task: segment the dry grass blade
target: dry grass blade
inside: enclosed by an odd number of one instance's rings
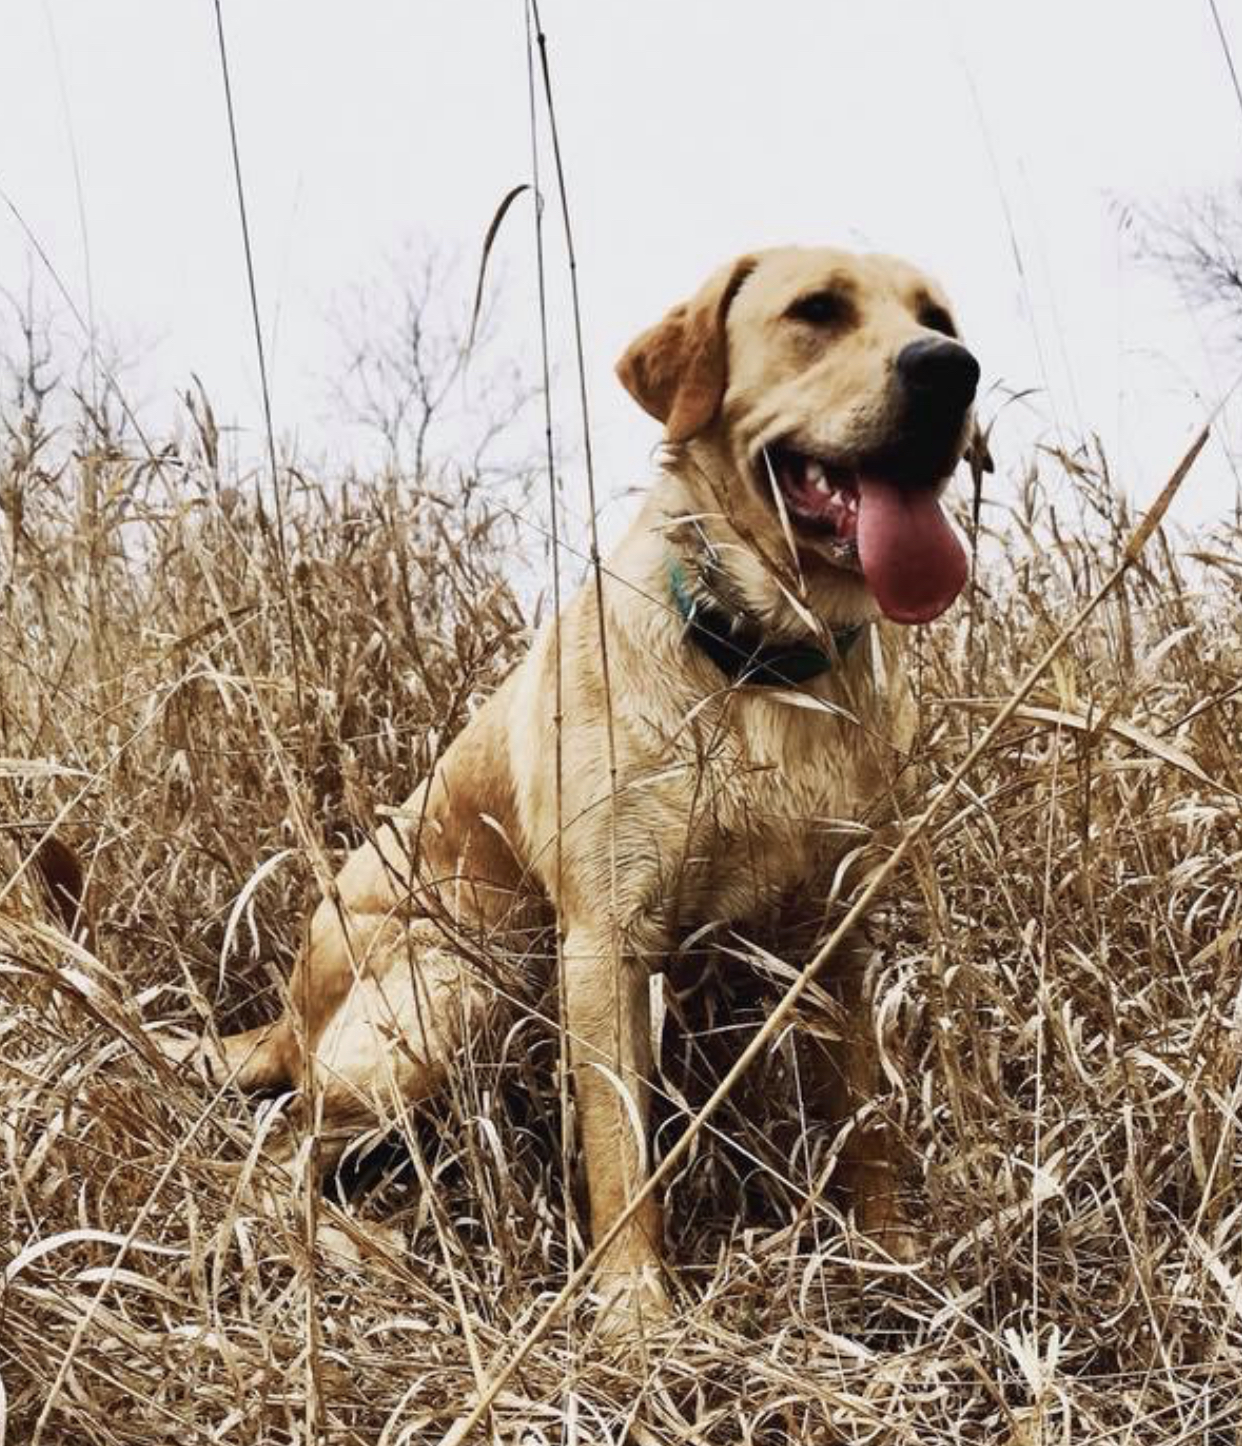
[[[1122,719],[1107,718],[1103,725],[1085,716],[1060,709],[1027,705],[1016,709],[1011,716],[1019,721],[1043,724],[1095,738],[1104,730],[1131,743],[1153,758],[1180,770],[1204,784],[1215,793],[1231,797],[1239,797],[1228,785],[1216,781],[1187,753]],[[994,716],[1001,705],[981,700],[964,700],[957,705],[971,712]]]
[[[483,242],[478,271],[478,276],[465,347],[467,354],[473,350],[478,324],[482,309],[487,269],[491,252],[506,215],[514,201],[531,187],[528,183],[522,183],[513,187],[502,199],[489,225]]]

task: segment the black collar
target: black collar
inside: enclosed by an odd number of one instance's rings
[[[681,562],[671,561],[668,572],[671,595],[685,625],[684,635],[707,656],[726,677],[735,682],[763,686],[797,686],[826,673],[843,661],[868,625],[864,624],[832,630],[830,651],[809,642],[766,642],[754,622],[728,613],[691,595]]]

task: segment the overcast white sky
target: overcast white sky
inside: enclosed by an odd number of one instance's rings
[[[1157,487],[1237,364],[1169,286],[1134,261],[1125,208],[1231,182],[1242,171],[1242,120],[1206,0],[750,0],[543,0],[576,230],[601,493],[614,498],[647,475],[656,431],[614,383],[610,366],[629,339],[725,258],[759,244],[832,242],[895,251],[924,264],[946,283],[991,387],[1042,390],[1024,417],[1011,408],[996,432],[1001,468],[1019,468],[1033,438],[1101,433],[1116,470],[1140,502]],[[468,273],[500,196],[530,173],[521,0],[369,0],[351,5],[310,0],[224,1],[264,324],[273,344],[277,430],[307,452],[352,445],[326,411],[324,379],[340,358],[328,317],[333,305],[409,241],[461,250]],[[77,143],[97,315],[142,361],[136,385],[148,407],[168,407],[193,370],[202,377],[221,417],[236,421],[259,449],[256,375],[211,0],[7,0],[0,64],[0,182],[85,307],[85,273],[70,137]],[[530,210],[517,207],[495,251],[506,281],[498,348],[532,362],[538,356]],[[1236,482],[1219,445],[1212,446],[1177,507],[1182,519],[1209,520],[1232,506]],[[29,243],[7,212],[0,212],[0,283],[20,291],[31,262]],[[553,314],[562,379],[570,377],[566,311]],[[1242,17],[1220,7],[1242,61]]]

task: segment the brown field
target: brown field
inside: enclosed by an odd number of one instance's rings
[[[511,1351],[583,1252],[579,1209],[565,1175],[547,939],[531,944],[529,1012],[500,1038],[474,1041],[450,1094],[320,1192],[308,1168],[287,1177],[259,1149],[274,1109],[170,1069],[150,1042],[155,1030],[245,1026],[273,1016],[316,877],[398,800],[524,646],[528,621],[511,582],[513,549],[541,546],[478,487],[450,473],[321,484],[288,470],[282,529],[254,503],[261,479],[233,473],[200,402],[199,428],[150,452],[129,432],[68,449],[30,413],[8,416],[0,487],[0,1441],[26,1443],[436,1443]],[[506,1387],[478,1441],[594,1443],[1222,1443],[1242,1440],[1242,825],[1242,527],[1235,521],[1192,543],[1160,535],[958,791],[881,917],[873,987],[888,1090],[878,1103],[909,1143],[913,1204],[930,1237],[924,1264],[895,1272],[848,1232],[828,1191],[838,1138],[801,1114],[788,1037],[702,1136],[669,1191],[669,1253],[680,1279],[680,1314],[636,1355],[595,1336],[589,1301],[558,1323]],[[1099,465],[1044,452],[988,521],[994,537],[973,596],[916,640],[923,753],[943,779],[1030,663],[1113,566],[1133,519]],[[69,937],[30,858],[47,833],[73,849],[88,873],[93,933]],[[657,1155],[680,1130],[684,1049],[669,1026],[659,1088],[667,1097]],[[760,1016],[740,1001],[728,1024],[744,1042]],[[1073,505],[1049,506],[1044,481],[1068,478]]]

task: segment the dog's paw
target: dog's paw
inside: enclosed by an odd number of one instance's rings
[[[882,1182],[875,1182],[874,1188],[858,1193],[854,1211],[854,1220],[859,1231],[885,1257],[899,1265],[913,1265],[926,1257],[926,1240],[922,1231],[909,1217],[894,1181],[889,1177]]]
[[[672,1312],[672,1303],[662,1280],[659,1265],[650,1263],[630,1271],[612,1271],[600,1276],[592,1296],[597,1306],[596,1329],[603,1336],[620,1342],[640,1340],[651,1331],[659,1328]]]
[[[384,1263],[403,1263],[408,1259],[409,1245],[403,1233],[395,1227],[372,1221],[364,1221],[348,1216],[340,1216],[341,1223],[319,1220],[315,1235],[316,1248],[337,1266],[357,1266],[376,1259]]]
[[[158,1029],[148,1034],[149,1041],[169,1063],[180,1067],[209,1084],[217,1084],[208,1046],[203,1037],[169,1033]]]
[[[876,1228],[863,1230],[867,1238],[880,1252],[895,1263],[904,1266],[912,1266],[927,1258],[927,1242],[924,1232],[899,1212],[899,1218],[890,1218]]]

